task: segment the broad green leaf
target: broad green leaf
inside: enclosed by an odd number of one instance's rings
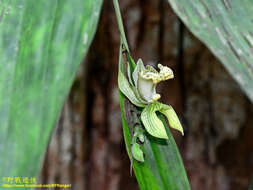
[[[141,114],[141,120],[144,126],[148,133],[155,137],[160,138],[166,139],[168,138],[166,132],[163,122],[157,117],[157,113],[155,112],[159,111],[159,107],[160,108],[156,103],[152,103],[145,107]]]
[[[190,190],[190,187],[180,155],[178,151],[177,146],[169,129],[166,123],[161,114],[157,113],[159,118],[165,127],[168,139],[160,139],[152,136],[145,132],[145,140],[142,146],[145,157],[145,162],[139,162],[133,159],[133,166],[134,170],[139,186],[141,190]],[[127,123],[124,110],[124,104],[129,104],[129,102],[120,91],[120,101],[122,117],[123,129],[124,137],[128,154],[131,160],[131,138],[130,129]],[[126,112],[131,110],[125,110]]]
[[[253,101],[253,31],[252,23],[253,13],[253,0],[184,0],[168,0],[174,10],[186,25],[200,40],[204,42],[207,46],[220,60],[231,75],[240,85],[247,95]]]
[[[159,111],[164,114],[167,118],[171,128],[173,128],[181,132],[182,135],[184,135],[184,132],[182,126],[178,117],[176,113],[172,107],[173,106],[169,106],[164,104],[158,103],[161,104],[161,107]]]
[[[83,58],[87,51],[95,32],[102,4],[102,0],[77,0],[73,1],[65,0],[51,0],[47,1],[43,0],[0,0],[0,156],[0,178],[17,176],[26,177],[35,177],[38,175],[52,130],[56,122],[65,99],[71,86],[77,70]]]

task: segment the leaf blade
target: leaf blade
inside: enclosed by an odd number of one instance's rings
[[[83,57],[87,52],[95,32],[102,3],[102,0],[88,0],[84,2],[80,0],[72,2],[64,0],[62,1],[55,0],[49,1],[16,0],[12,1],[3,1],[3,5],[5,13],[0,22],[0,57],[1,61],[0,68],[0,118],[1,122],[0,127],[0,177],[9,176],[37,176],[41,166],[49,138],[67,94],[73,81],[74,77]]]
[[[199,38],[212,52],[222,63],[231,75],[239,84],[251,101],[253,101],[253,64],[252,60],[253,56],[252,52],[253,42],[253,29],[250,23],[253,15],[252,9],[253,5],[253,1],[246,1],[242,2],[238,1],[220,1],[216,0],[212,1],[203,1],[173,0],[168,0],[173,9],[193,34]]]

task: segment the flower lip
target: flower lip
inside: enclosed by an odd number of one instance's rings
[[[174,76],[173,72],[169,67],[161,65],[162,64],[158,64],[158,69],[159,67],[160,71],[159,73],[163,81],[166,80],[174,78]]]
[[[140,76],[145,79],[149,80],[153,80],[153,83],[156,84],[162,81],[163,81],[174,78],[174,76],[173,72],[169,67],[161,65],[162,64],[158,64],[158,68],[160,69],[160,72],[157,72],[154,68],[150,66],[151,67],[146,67],[144,71],[143,69],[140,73]]]
[[[160,100],[161,95],[156,93],[156,86],[159,82],[164,81],[170,79],[174,77],[173,72],[169,67],[164,66],[160,64],[158,64],[158,68],[161,70],[159,72],[150,65],[144,66],[141,60],[139,60],[137,64],[137,69],[136,67],[135,74],[136,72],[138,73],[137,77],[134,77],[136,82],[136,90],[140,97],[149,104],[150,103]]]

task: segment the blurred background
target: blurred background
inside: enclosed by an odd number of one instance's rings
[[[238,85],[231,77],[221,64],[200,41],[195,38],[184,26],[173,12],[166,0],[129,0],[120,2],[122,14],[131,51],[135,60],[142,58],[144,62],[155,65],[161,63],[172,68],[175,75],[175,79],[161,83],[158,88],[158,92],[162,95],[162,101],[173,106],[180,117],[185,131],[185,136],[181,137],[179,133],[172,130],[183,159],[190,183],[193,190],[247,190],[253,172],[253,107]],[[74,190],[138,190],[138,185],[134,176],[130,176],[130,163],[126,152],[122,134],[121,117],[117,84],[117,77],[119,46],[119,36],[112,1],[105,1],[103,7],[96,34],[89,52],[80,68],[68,98],[65,104],[58,123],[52,136],[47,152],[40,178],[43,183],[71,183]]]

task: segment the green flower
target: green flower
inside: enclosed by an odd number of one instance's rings
[[[156,87],[159,82],[174,78],[173,71],[168,67],[158,64],[159,72],[156,69],[149,65],[145,67],[141,59],[138,60],[136,67],[133,60],[127,51],[128,61],[127,60],[128,78],[123,74],[125,73],[124,64],[122,57],[122,54],[120,54],[120,58],[118,78],[118,82],[120,91],[128,98],[131,103],[138,107],[144,108],[141,114],[141,120],[147,132],[151,135],[155,137],[167,139],[168,137],[164,126],[162,122],[158,117],[156,112],[159,112],[166,116],[168,120],[171,127],[179,131],[183,134],[183,129],[177,116],[174,110],[171,106],[163,104],[157,101],[161,98],[160,94],[156,93]],[[134,148],[137,149],[137,147]]]
[[[133,78],[135,87],[138,94],[141,99],[147,104],[149,104],[156,101],[161,98],[160,94],[156,94],[156,86],[159,82],[164,81],[170,79],[174,77],[173,72],[170,68],[163,66],[160,64],[158,64],[158,68],[160,69],[160,72],[156,71],[152,66],[148,65],[145,67],[141,59],[139,59],[137,63],[137,65],[133,73]]]

